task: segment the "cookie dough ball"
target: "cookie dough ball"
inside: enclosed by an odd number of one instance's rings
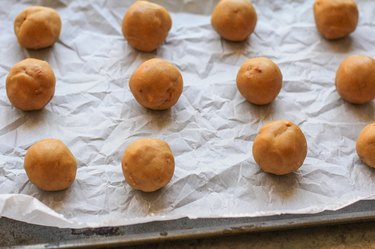
[[[55,89],[55,76],[53,70],[47,62],[41,60],[28,58],[14,65],[11,69],[6,80],[6,90],[9,100],[15,107],[25,111],[38,110],[43,108],[53,97]]]
[[[25,9],[17,16],[14,22],[14,30],[17,37],[19,43],[22,47],[30,49],[39,49],[48,47],[54,44],[58,39],[60,34],[61,28],[61,20],[59,14],[53,9],[45,7],[37,6],[33,6]]]
[[[153,192],[163,187],[169,183],[174,173],[174,169],[175,165],[174,161],[174,157],[169,146],[165,141],[159,139],[146,138],[137,140],[129,145],[125,151],[122,158],[122,168],[125,179],[130,186],[136,189],[146,192]]]
[[[223,38],[227,40],[236,42],[243,41],[254,31],[257,21],[257,15],[255,10],[251,2],[247,0],[221,0],[216,6],[212,14],[211,19],[211,23],[213,27],[219,34]]]
[[[316,25],[318,30],[321,35],[327,39],[335,39],[342,38],[348,35],[353,32],[356,28],[358,21],[358,17],[359,15],[356,3],[354,0],[315,0],[314,7],[314,14]]]
[[[262,127],[256,137],[252,148],[254,159],[263,171],[278,175],[284,175],[295,171],[299,169],[303,163],[307,154],[307,143],[304,135],[298,126],[287,120],[281,120],[279,121],[274,121]]]
[[[348,57],[343,61],[341,63],[336,73],[336,89],[340,96],[345,100],[351,103],[356,104],[363,104],[372,101],[375,97],[375,60],[367,56],[361,55],[353,55]]]
[[[359,157],[364,163],[370,167],[375,168],[375,123],[372,123],[363,128],[358,137],[356,143],[356,150]]]
[[[164,60],[155,58],[142,63],[135,71],[131,77],[129,83],[130,89],[137,102],[146,108],[154,110],[164,110],[169,108],[176,104],[182,92],[183,86],[183,80],[181,74],[176,66]]]
[[[146,1],[137,1],[132,5],[131,5],[124,16],[122,23],[122,31],[129,44],[136,49],[145,52],[150,52],[160,47],[164,42],[172,25],[172,20],[167,10],[163,7],[157,4]]]
[[[282,84],[282,74],[278,66],[271,60],[267,58],[263,57],[249,59],[244,63],[243,63],[237,75],[237,87],[240,92],[245,99],[251,103],[259,105],[269,104],[276,98],[280,91]]]
[[[27,152],[24,161],[24,167],[30,182],[37,186],[39,188],[46,191],[58,191],[66,189],[72,184],[76,177],[77,165],[75,158],[66,145],[61,141],[57,139],[44,139],[32,145]]]

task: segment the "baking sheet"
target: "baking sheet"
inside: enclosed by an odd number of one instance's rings
[[[0,12],[2,32],[0,39],[0,76],[3,83],[11,66],[28,56],[47,60],[54,69],[57,79],[55,96],[43,111],[26,113],[13,108],[6,97],[4,83],[0,86],[0,102],[0,215],[35,224],[74,228],[124,225],[185,217],[232,217],[261,216],[288,213],[314,213],[326,210],[335,210],[360,200],[375,198],[375,171],[363,165],[355,154],[355,140],[360,130],[374,119],[374,103],[357,106],[343,102],[335,92],[334,83],[335,72],[341,60],[350,54],[365,54],[373,56],[375,7],[370,0],[359,1],[360,19],[358,28],[349,38],[329,43],[317,34],[312,14],[312,1],[254,1],[258,15],[256,31],[246,43],[232,43],[221,40],[211,27],[209,14],[217,1],[157,1],[172,11],[173,26],[166,43],[154,53],[140,53],[128,46],[121,35],[121,19],[131,1],[61,1],[4,1]],[[252,142],[259,128],[267,122],[278,119],[288,119],[298,124],[306,135],[309,151],[303,167],[296,173],[281,177],[265,174],[256,166],[251,153]],[[140,137],[159,137],[169,142],[175,156],[176,166],[175,175],[169,185],[156,193],[143,193],[133,190],[124,182],[120,161],[121,155],[128,144]],[[23,168],[23,158],[28,147],[40,139],[48,137],[60,138],[67,144],[78,160],[79,167],[75,183],[66,191],[54,193],[42,192],[29,182]],[[176,106],[169,111],[157,112],[146,110],[136,103],[128,88],[129,77],[139,64],[152,57],[160,57],[171,61],[179,67],[184,79],[184,91]],[[235,86],[235,79],[239,66],[248,58],[267,55],[279,65],[284,77],[283,87],[274,104],[260,107],[249,104],[239,94]],[[56,8],[63,20],[63,27],[59,42],[51,48],[40,51],[27,51],[18,46],[12,27],[14,18],[24,7],[39,4]]]
[[[17,246],[17,249],[25,248],[29,249],[38,248],[75,248],[92,248],[133,246],[138,244],[159,243],[162,241],[182,240],[199,239],[211,237],[219,237],[244,233],[260,232],[290,229],[301,229],[314,226],[319,226],[348,223],[368,222],[375,221],[375,209],[374,211],[375,200],[363,200],[336,211],[326,211],[315,214],[288,214],[272,216],[228,218],[211,218],[191,219],[185,218],[160,222],[150,222],[125,226],[73,229],[66,229],[34,225],[5,218],[0,219],[0,244],[5,247]]]

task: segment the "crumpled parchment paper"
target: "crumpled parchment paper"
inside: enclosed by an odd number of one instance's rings
[[[361,129],[374,120],[374,103],[358,106],[345,103],[336,93],[334,85],[335,72],[342,59],[351,54],[366,54],[374,57],[375,32],[375,6],[371,0],[359,0],[360,18],[358,28],[350,37],[337,41],[325,41],[316,31],[312,10],[313,1],[296,0],[274,1],[254,1],[258,16],[256,31],[246,43],[232,43],[221,40],[210,24],[210,14],[217,1],[185,0],[156,1],[171,11],[173,26],[165,44],[154,53],[141,53],[128,46],[121,33],[122,16],[132,1],[88,1],[84,0],[36,1],[9,1],[1,1],[0,18],[0,78],[0,188],[0,215],[35,224],[74,228],[123,225],[176,218],[261,216],[285,213],[314,213],[326,210],[336,210],[359,200],[375,198],[375,171],[362,164],[355,152],[355,141]],[[263,173],[252,158],[252,142],[259,128],[268,121],[287,118],[300,126],[308,140],[308,155],[302,168],[296,173],[281,177]],[[175,174],[169,185],[156,193],[144,193],[133,190],[124,182],[120,161],[123,151],[130,142],[143,137],[157,137],[166,140],[172,148],[176,162]],[[79,167],[75,183],[66,191],[51,193],[42,192],[29,182],[23,168],[23,159],[28,147],[38,140],[50,137],[62,139],[77,158]],[[184,91],[176,106],[168,111],[158,112],[146,110],[136,103],[128,88],[129,77],[139,64],[153,57],[164,58],[176,64],[184,77]],[[36,112],[22,112],[11,106],[5,94],[5,80],[10,67],[27,56],[49,61],[57,76],[56,95],[43,111]],[[266,55],[279,65],[284,77],[282,90],[274,103],[267,106],[255,106],[246,102],[236,89],[235,78],[240,65],[248,58]],[[56,8],[64,22],[60,39],[53,47],[39,51],[30,51],[20,48],[13,31],[13,20],[22,9],[31,5],[43,5]]]

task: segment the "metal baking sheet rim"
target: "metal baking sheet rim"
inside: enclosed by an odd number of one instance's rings
[[[65,230],[77,235],[87,235],[87,237],[59,242],[47,242],[39,244],[23,245],[12,247],[16,248],[90,248],[128,246],[177,240],[195,239],[233,235],[246,233],[293,229],[327,225],[334,225],[361,222],[375,221],[375,200],[361,200],[347,207],[334,211],[326,211],[315,214],[287,214],[270,216],[254,217],[224,218],[201,218],[195,219],[183,218],[166,221],[156,221],[140,224],[126,226],[94,228],[72,229],[64,229],[56,228],[60,231]],[[118,235],[110,235],[114,228],[124,228],[133,226],[137,226],[147,228],[151,224],[161,225],[170,224],[175,225],[182,221],[201,223],[215,223],[204,227],[195,228],[183,227],[175,230],[162,228],[157,231],[150,232]],[[32,229],[36,227],[43,230],[49,229],[51,227],[28,224],[17,221],[20,227],[28,225]],[[234,221],[234,224],[228,224],[228,221]],[[98,232],[103,229],[109,232]],[[13,226],[14,229],[18,229],[18,226]],[[100,236],[94,238],[94,235]]]

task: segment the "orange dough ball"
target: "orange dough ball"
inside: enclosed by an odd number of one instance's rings
[[[342,38],[346,36],[355,31],[358,21],[358,17],[359,15],[357,6],[355,0],[315,0],[313,9],[315,18],[316,26],[321,35],[327,39],[335,39]]]
[[[54,44],[58,40],[61,30],[61,19],[58,13],[54,9],[45,7],[37,6],[33,6],[25,9],[17,16],[14,22],[14,30],[19,43],[22,47],[30,49],[39,49],[48,47]]]
[[[375,60],[370,57],[362,55],[352,55],[343,60],[340,65],[336,73],[336,79],[335,83],[337,91],[342,98],[347,101],[354,104],[363,104],[372,101],[375,97]]]
[[[38,110],[42,108],[49,103],[53,96],[55,91],[55,76],[53,70],[47,62],[41,60],[28,58],[14,65],[11,69],[6,80],[6,89],[7,95],[10,101],[15,107],[25,111]]]
[[[160,47],[164,42],[172,25],[172,20],[167,10],[163,7],[157,4],[146,1],[137,1],[132,5],[131,5],[123,17],[122,26],[122,31],[129,44],[136,49],[145,52],[150,52]]]
[[[254,159],[263,171],[278,175],[284,175],[296,171],[302,166],[307,154],[307,143],[304,135],[298,126],[291,122],[286,120],[281,120],[277,121],[274,121],[265,125],[261,128],[254,141],[252,150]]]
[[[363,128],[358,137],[356,143],[356,150],[359,157],[366,165],[370,167],[375,168],[375,123],[372,123]]]
[[[213,27],[219,34],[223,38],[227,40],[237,42],[242,41],[248,38],[250,34],[254,31],[257,21],[257,15],[255,10],[251,2],[247,0],[221,0],[216,6],[212,13],[211,19],[211,23]]]
[[[263,57],[249,59],[244,63],[243,63],[237,75],[237,87],[243,97],[251,103],[259,105],[269,104],[276,98],[280,91],[282,84],[282,74],[278,66],[271,60],[267,58]]]
[[[27,152],[24,161],[24,167],[30,182],[37,186],[39,188],[46,191],[58,191],[66,189],[74,182],[76,176],[77,164],[73,155],[65,144],[61,141],[57,139],[44,139],[32,145]]]
[[[183,80],[181,74],[176,66],[162,59],[151,59],[141,64],[132,75],[129,81],[129,86],[131,91],[137,102],[146,108],[154,110],[163,110],[168,109],[174,105],[175,105],[182,93],[183,87]]]
[[[165,141],[159,139],[145,138],[137,140],[129,145],[125,151],[122,158],[122,167],[124,176],[127,183],[134,188],[146,192],[153,192],[167,185],[173,176],[175,167],[174,158],[169,146]]]

